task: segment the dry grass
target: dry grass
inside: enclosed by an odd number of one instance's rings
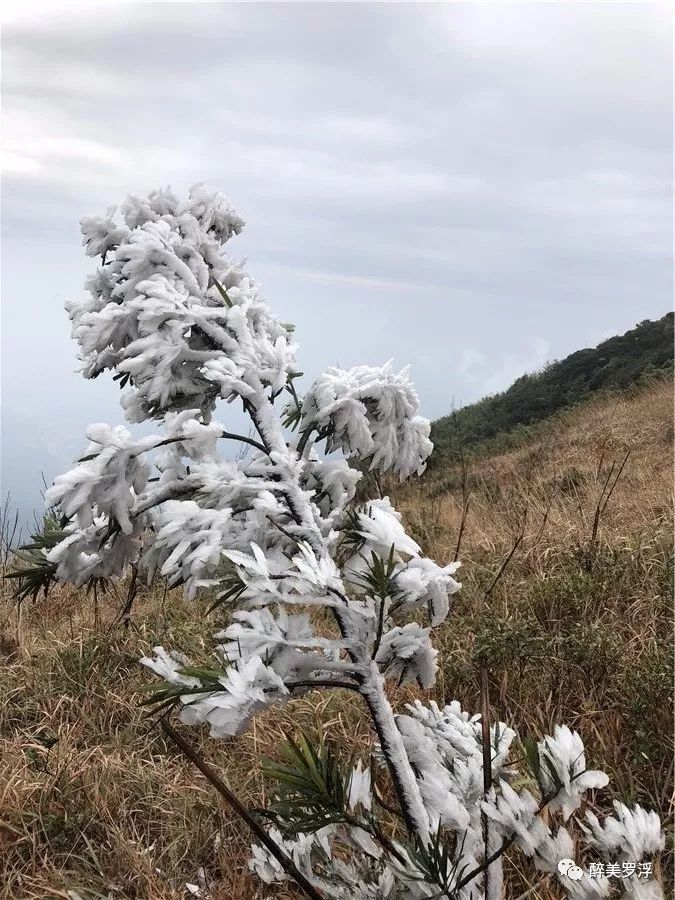
[[[92,603],[81,595],[62,589],[37,606],[23,610],[19,647],[11,604],[5,599],[3,650],[8,658],[0,690],[0,898],[66,898],[70,889],[83,897],[148,898],[166,900],[190,896],[184,884],[198,882],[198,871],[203,868],[212,900],[262,897],[258,883],[247,874],[248,838],[203,777],[169,745],[139,703],[146,698],[137,689],[149,680],[136,660],[157,643],[181,647],[195,657],[206,654],[201,634],[209,632],[196,608],[158,590],[145,592],[135,610],[135,623],[129,631],[101,625],[95,630]],[[259,770],[260,754],[273,754],[278,743],[299,724],[314,731],[324,728],[339,740],[367,745],[367,726],[351,697],[315,695],[257,719],[249,733],[231,743],[213,742],[193,730],[189,736],[241,797],[256,806],[265,802],[265,788]],[[112,621],[116,602],[100,618]]]
[[[511,453],[474,463],[466,473],[471,495],[462,543],[464,586],[447,625],[436,635],[443,666],[434,696],[440,701],[457,697],[470,709],[478,709],[478,662],[490,665],[493,712],[515,724],[521,732],[542,733],[561,720],[579,729],[586,741],[590,763],[607,769],[619,796],[653,805],[667,821],[671,812],[671,709],[672,389],[662,385],[634,397],[590,405],[565,415],[556,431]],[[140,709],[137,687],[148,681],[136,659],[158,642],[204,657],[204,611],[156,588],[141,595],[129,631],[111,625],[122,601],[101,597],[97,623],[91,598],[62,589],[45,601],[24,607],[20,624],[6,584],[0,608],[0,654],[6,662],[0,686],[0,897],[11,898],[104,897],[164,900],[189,896],[185,886],[203,868],[212,900],[272,896],[246,874],[247,837],[204,779],[169,746]],[[243,798],[253,805],[264,803],[266,787],[259,772],[260,755],[273,755],[282,737],[299,725],[329,733],[342,747],[367,747],[369,728],[355,697],[335,694],[315,694],[259,718],[249,733],[230,743],[211,742],[193,730],[189,736]],[[397,493],[409,526],[426,551],[441,562],[454,556],[463,505],[459,471],[451,469]],[[590,541],[596,500],[612,460],[621,460],[628,448],[632,452],[604,513],[593,546]],[[483,596],[525,521],[524,536],[506,571],[487,600]],[[508,896],[516,896],[532,884],[531,874],[512,869]],[[530,895],[533,900],[557,896],[545,885]]]

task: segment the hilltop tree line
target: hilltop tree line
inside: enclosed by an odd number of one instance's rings
[[[610,338],[596,347],[579,350],[562,360],[549,363],[542,371],[521,376],[507,390],[462,408],[432,423],[431,437],[436,448],[431,460],[438,462],[458,447],[475,447],[518,429],[541,421],[555,413],[578,403],[603,390],[624,391],[649,378],[672,376],[673,364],[673,312],[656,321],[645,320],[623,335]]]

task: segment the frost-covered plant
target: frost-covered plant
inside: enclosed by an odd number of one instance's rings
[[[224,244],[244,226],[224,198],[197,186],[184,201],[167,190],[126,201],[117,220],[114,211],[81,222],[87,255],[100,258],[100,268],[87,280],[88,298],[67,305],[87,379],[109,370],[123,389],[122,405],[130,422],[158,421],[162,433],[138,438],[123,426],[93,425],[88,429],[89,448],[73,469],[57,478],[46,499],[62,513],[62,534],[42,553],[48,577],[81,585],[123,575],[129,567],[149,580],[159,574],[191,598],[203,590],[231,609],[227,626],[216,633],[212,668],[192,668],[181,654],[160,648],[142,662],[163,678],[158,699],[179,703],[183,722],[208,725],[213,738],[240,734],[257,712],[315,689],[348,689],[360,695],[375,727],[378,778],[388,777],[392,809],[375,790],[370,766],[357,765],[348,775],[305,741],[295,755],[305,774],[277,809],[270,833],[322,896],[334,898],[499,897],[502,888],[501,854],[514,843],[543,872],[557,875],[557,861],[574,853],[571,833],[544,823],[542,810],[559,808],[565,821],[578,809],[586,791],[606,784],[603,773],[587,771],[580,737],[563,726],[541,742],[533,758],[534,778],[526,783],[509,755],[516,734],[503,723],[490,726],[489,788],[485,780],[481,723],[452,703],[443,709],[417,702],[396,716],[387,697],[386,679],[432,687],[437,667],[430,634],[449,614],[458,564],[440,565],[423,556],[387,497],[356,505],[354,497],[360,473],[348,460],[403,479],[422,472],[433,445],[406,368],[398,373],[390,366],[327,370],[300,398],[292,327],[277,320],[242,267],[225,255]],[[616,824],[589,816],[584,832],[593,848],[650,854],[659,848],[660,826],[646,812],[621,808]],[[251,421],[252,435],[236,435],[214,417],[221,401],[240,405]],[[265,882],[283,880],[288,874],[267,850],[254,846],[251,866]],[[561,878],[571,898],[606,896],[612,888],[607,880]],[[247,444],[248,456],[227,454],[228,441]]]

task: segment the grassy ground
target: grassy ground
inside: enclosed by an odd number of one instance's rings
[[[433,696],[440,701],[458,698],[468,709],[478,709],[477,665],[489,664],[493,713],[517,726],[521,734],[549,732],[555,722],[567,722],[584,736],[589,763],[608,771],[617,796],[656,807],[667,822],[671,818],[672,474],[672,389],[661,384],[635,396],[585,406],[565,415],[555,428],[514,452],[441,471],[417,485],[394,491],[412,532],[428,553],[441,562],[454,558],[463,517],[460,552],[464,585],[447,624],[435,634],[443,667]],[[206,656],[204,610],[156,587],[141,593],[130,630],[112,624],[124,597],[100,596],[96,611],[92,598],[60,589],[46,601],[24,606],[19,623],[5,583],[0,610],[0,814],[0,898],[104,897],[166,900],[190,896],[186,883],[198,883],[201,869],[212,900],[247,900],[268,896],[246,872],[247,838],[204,780],[147,720],[136,688],[148,680],[136,660],[154,644],[179,647],[196,658]],[[314,730],[322,728],[344,746],[368,746],[368,728],[355,697],[315,694],[259,718],[247,734],[229,743],[207,741],[194,730],[187,734],[250,804],[264,804],[266,789],[257,764],[261,754],[273,755],[283,735],[300,724]],[[615,463],[608,490],[627,452],[631,451],[593,536],[595,514],[606,477]],[[532,885],[531,874],[512,865],[508,897],[516,897]],[[534,900],[558,896],[545,882],[529,895]],[[516,543],[511,561],[491,591],[489,586]]]

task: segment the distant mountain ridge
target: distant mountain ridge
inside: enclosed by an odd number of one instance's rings
[[[540,372],[522,375],[507,390],[466,406],[432,423],[431,437],[435,446],[432,462],[437,462],[459,447],[474,448],[521,427],[540,422],[557,412],[575,405],[602,390],[626,390],[648,378],[673,376],[673,330],[674,314],[670,312],[657,321],[645,320],[624,334],[604,341],[596,347],[579,350],[561,360],[550,363]]]

